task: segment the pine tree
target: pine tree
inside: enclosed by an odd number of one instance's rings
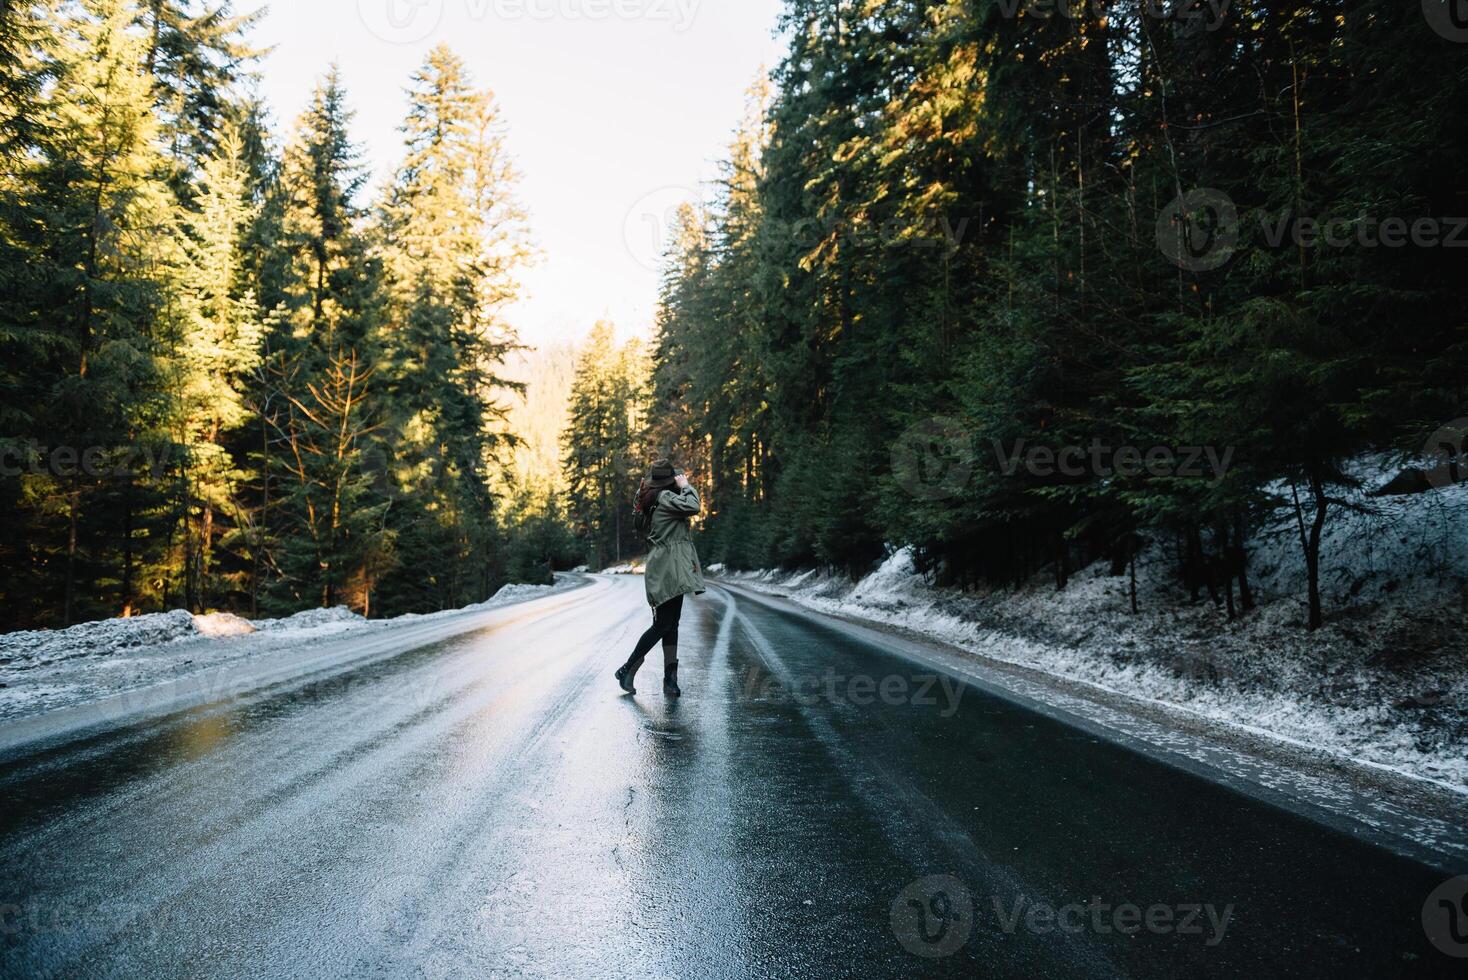
[[[516,295],[515,273],[527,253],[522,234],[523,216],[512,194],[517,178],[506,154],[498,109],[490,93],[473,89],[462,61],[445,46],[438,46],[412,78],[409,113],[403,127],[407,152],[381,210],[383,250],[391,280],[393,317],[387,335],[393,434],[385,454],[416,461],[416,465],[398,467],[392,479],[401,502],[393,516],[404,575],[390,583],[392,608],[446,608],[487,598],[500,560],[492,475],[510,441],[504,434],[506,411],[496,394],[518,387],[500,375],[500,364],[518,344],[500,312]],[[440,570],[426,579],[415,570],[436,564]]]
[[[39,252],[49,269],[33,302],[50,313],[56,357],[41,388],[45,410],[36,423],[52,442],[80,455],[93,448],[115,459],[123,448],[159,435],[156,360],[168,287],[151,280],[157,273],[172,277],[173,207],[167,188],[143,63],[144,41],[132,28],[137,10],[125,0],[86,0],[67,21],[44,124],[50,135],[35,177],[38,208],[47,220]],[[64,465],[27,489],[27,504],[36,508],[43,543],[32,559],[61,565],[60,620],[70,623],[84,613],[126,608],[133,602],[138,566],[129,536],[116,554],[109,531],[120,522],[130,536],[144,506],[131,489],[154,476],[130,471],[122,476],[88,474],[85,467]]]
[[[208,3],[191,0],[140,0],[137,16],[138,26],[145,38],[144,70],[154,81],[154,95],[164,146],[176,162],[175,187],[184,192],[191,173],[221,151],[220,142],[238,122],[239,111],[233,91],[245,67],[263,53],[245,42],[244,35],[264,16],[264,8],[245,15],[233,15],[230,0]]]
[[[228,128],[220,137],[218,154],[205,165],[197,196],[198,213],[190,216],[183,333],[168,370],[174,387],[175,441],[187,455],[184,543],[186,592],[191,607],[206,608],[218,594],[213,557],[223,515],[235,536],[249,524],[239,490],[245,474],[227,449],[225,439],[252,419],[244,396],[250,379],[261,364],[262,317],[245,277],[242,243],[254,219],[239,135]]]
[[[333,69],[317,88],[285,151],[280,176],[282,245],[289,259],[281,303],[268,315],[266,374],[277,397],[265,413],[272,431],[264,464],[268,480],[279,475],[278,498],[269,514],[279,546],[273,560],[281,577],[270,584],[272,602],[292,609],[309,602],[329,607],[344,602],[370,612],[377,577],[391,562],[391,536],[383,522],[390,502],[370,499],[371,476],[363,469],[368,440],[381,424],[380,406],[369,396],[381,358],[382,272],[360,227],[361,214],[354,201],[365,179],[348,132],[350,117],[338,73]]]

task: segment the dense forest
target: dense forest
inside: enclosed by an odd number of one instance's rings
[[[543,530],[562,527],[553,490],[508,485],[506,409],[518,388],[500,369],[518,341],[502,316],[528,248],[499,110],[448,48],[435,48],[409,80],[400,164],[370,201],[359,151],[352,141],[350,100],[334,69],[326,73],[288,132],[274,134],[249,82],[259,58],[247,39],[254,18],[190,0],[20,0],[0,6],[0,181],[0,501],[8,520],[0,549],[0,625],[50,626],[159,608],[230,609],[250,614],[343,604],[371,616],[455,607],[485,598],[510,575],[545,580],[559,539]]]
[[[923,568],[949,584],[1014,583],[1048,573],[1061,588],[1075,568],[1107,557],[1120,574],[1147,543],[1168,542],[1186,584],[1246,611],[1251,604],[1246,537],[1263,514],[1292,509],[1309,573],[1309,624],[1323,617],[1316,583],[1322,530],[1345,505],[1350,460],[1372,453],[1420,454],[1435,430],[1468,412],[1468,282],[1462,271],[1468,209],[1468,48],[1433,28],[1418,0],[1241,0],[1228,4],[1029,4],[989,0],[788,0],[784,26],[791,48],[768,85],[757,85],[712,203],[684,210],[673,238],[660,316],[649,443],[672,448],[708,490],[707,559],[740,567],[821,564],[863,573],[893,544],[912,544]]]
[[[1251,607],[1248,537],[1268,516],[1291,512],[1305,560],[1310,624],[1324,617],[1317,581],[1323,530],[1359,497],[1350,464],[1372,453],[1414,457],[1462,442],[1445,424],[1468,415],[1465,280],[1468,50],[1417,1],[1039,4],[1010,0],[786,0],[786,60],[754,85],[712,199],[674,215],[654,338],[620,342],[611,324],[597,324],[580,350],[527,354],[505,316],[530,246],[498,106],[447,47],[435,48],[410,79],[397,169],[372,185],[350,133],[350,97],[328,65],[304,112],[280,133],[253,92],[252,16],[192,0],[16,0],[0,7],[0,498],[9,518],[0,546],[0,627],[49,626],[166,607],[262,614],[344,603],[371,617],[455,607],[578,563],[604,568],[638,553],[629,499],[649,458],[671,454],[706,492],[701,545],[708,561],[739,567],[822,565],[859,574],[901,544],[940,582],[967,587],[1067,577],[1099,559],[1121,575],[1147,546],[1165,545],[1183,585],[1242,612]]]
[[[631,512],[633,495],[656,449],[649,440],[649,416],[651,364],[641,343],[634,339],[618,345],[612,324],[602,321],[594,327],[577,358],[568,404],[562,461],[567,496],[577,538],[584,544],[588,563],[599,568],[622,562],[646,548],[636,535]]]

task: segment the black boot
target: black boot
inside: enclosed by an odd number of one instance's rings
[[[616,680],[624,692],[635,695],[634,678],[643,661],[643,657],[635,657],[630,659],[621,667],[615,673]]]
[[[663,684],[663,694],[669,698],[681,698],[681,690],[678,684],[677,675],[678,665],[676,661],[665,665],[665,674]]]

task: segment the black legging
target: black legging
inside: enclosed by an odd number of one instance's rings
[[[684,597],[680,595],[669,600],[654,609],[654,623],[638,640],[631,659],[639,663],[657,642],[663,642],[665,664],[677,663],[678,626]]]

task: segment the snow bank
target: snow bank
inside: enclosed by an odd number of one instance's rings
[[[181,609],[168,612],[80,624],[61,630],[24,631],[0,635],[0,663],[8,667],[40,666],[78,657],[108,656],[119,652],[166,643],[198,635],[193,615]]]
[[[549,594],[556,591],[562,591],[554,586],[511,583],[504,586],[489,600],[483,603],[468,607],[466,611],[473,611],[477,609],[496,608],[503,605]]]
[[[1139,614],[1131,613],[1128,578],[1111,576],[1104,562],[1082,571],[1060,592],[1044,580],[1018,590],[962,591],[932,587],[915,571],[910,551],[900,549],[858,583],[817,570],[727,574],[729,580],[787,596],[812,608],[900,626],[992,659],[1017,664],[1138,698],[1181,708],[1210,719],[1468,791],[1468,513],[1468,484],[1408,497],[1373,499],[1358,493],[1349,502],[1368,511],[1334,510],[1322,548],[1322,582],[1327,624],[1315,633],[1304,629],[1304,568],[1293,511],[1283,512],[1251,541],[1250,550],[1258,609],[1233,621],[1206,599],[1193,605],[1177,584],[1172,556],[1155,546],[1138,561]]]
[[[77,658],[107,657],[120,653],[198,638],[227,639],[262,632],[299,634],[333,632],[366,624],[367,620],[344,607],[331,609],[313,609],[282,619],[251,621],[230,613],[195,615],[183,610],[90,622],[58,630],[26,631],[0,635],[0,664],[12,669],[47,665]]]
[[[489,600],[459,609],[448,610],[427,614],[407,614],[386,622],[405,622],[439,618],[490,611],[508,605],[567,591],[578,586],[579,580],[565,576],[557,576],[554,584],[547,585],[511,583],[504,586]]]
[[[262,632],[299,634],[304,633],[337,632],[367,625],[368,620],[344,606],[330,608],[319,608],[302,611],[291,616],[279,619],[256,621],[254,626]]]
[[[308,610],[288,617],[253,622],[225,612],[194,616],[183,610],[81,624],[64,630],[19,632],[0,636],[0,721],[91,701],[108,695],[213,668],[264,653],[301,649],[360,631],[373,633],[411,622],[473,614],[571,589],[582,580],[561,575],[553,586],[507,585],[488,601],[461,609],[370,621],[344,607]]]
[[[1404,589],[1416,594],[1426,606],[1422,611],[1441,615],[1440,601],[1462,613],[1468,592],[1468,482],[1432,491],[1402,496],[1372,497],[1369,491],[1386,483],[1395,471],[1378,458],[1357,461],[1347,471],[1363,482],[1362,490],[1339,495],[1345,503],[1329,508],[1321,546],[1321,589],[1326,602],[1338,607],[1390,600],[1392,605],[1405,605],[1398,595]],[[1251,575],[1269,593],[1298,596],[1304,592],[1305,569],[1297,522],[1291,507],[1283,507],[1269,526],[1255,533],[1250,543]],[[1283,499],[1290,499],[1289,488],[1280,484],[1266,489]]]

